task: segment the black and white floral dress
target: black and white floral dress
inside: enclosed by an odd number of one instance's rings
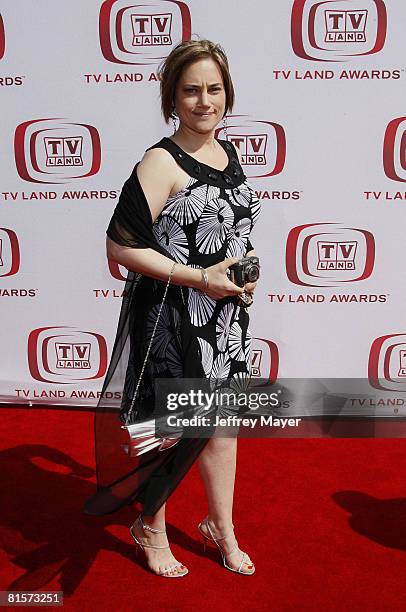
[[[226,141],[218,140],[228,155],[228,165],[222,172],[196,160],[168,138],[164,138],[153,147],[165,148],[190,177],[184,189],[169,197],[154,225],[154,232],[158,242],[179,262],[195,268],[206,268],[231,257],[243,258],[252,247],[249,237],[260,212],[260,204],[253,189],[244,175],[233,145]],[[183,295],[191,325],[189,331],[197,339],[203,374],[208,378],[229,380],[231,388],[246,387],[246,380],[250,372],[251,337],[248,310],[238,305],[235,295],[215,300],[197,288],[184,288]],[[155,346],[155,354],[162,359],[162,368],[167,368],[169,376],[183,376],[184,355],[177,354],[176,345],[170,323],[163,315]],[[157,313],[152,309],[148,318],[147,327],[153,327]]]
[[[156,441],[144,454],[135,457],[123,456],[117,436],[117,409],[120,422],[134,423],[142,428],[145,422],[156,422],[157,406],[155,391],[157,378],[166,378],[181,382],[190,379],[221,381],[221,386],[237,393],[249,385],[251,340],[248,310],[238,305],[238,296],[229,296],[215,301],[202,291],[184,286],[169,284],[144,370],[143,366],[167,282],[129,271],[112,356],[95,416],[95,436],[98,491],[84,505],[87,514],[107,514],[134,500],[142,502],[145,515],[154,514],[177,486],[207,443],[207,439],[184,436],[177,444],[161,453]],[[107,231],[108,236],[117,243],[134,248],[150,247],[178,262],[197,268],[206,268],[232,257],[242,258],[253,248],[249,238],[260,212],[260,203],[244,174],[233,145],[225,140],[218,140],[228,155],[228,166],[222,171],[197,161],[166,136],[152,146],[166,149],[189,176],[186,186],[168,199],[154,223],[135,168],[124,186]],[[118,405],[108,399],[117,395],[121,397]],[[135,394],[142,371],[141,381]]]

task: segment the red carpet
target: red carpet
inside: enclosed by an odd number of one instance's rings
[[[0,532],[1,550],[1,590],[64,590],[64,610],[117,610],[179,611],[204,608],[212,612],[264,610],[278,611],[315,610],[404,610],[406,597],[406,441],[399,439],[240,439],[234,520],[241,547],[249,552],[258,569],[254,577],[239,576],[221,568],[215,549],[205,556],[196,535],[195,525],[205,514],[204,494],[196,464],[171,498],[168,509],[168,531],[175,555],[189,567],[190,573],[185,578],[170,580],[154,576],[137,563],[128,527],[137,511],[128,507],[113,515],[98,518],[80,515],[81,505],[94,489],[93,413],[58,410],[3,408],[1,412],[1,441],[2,491]]]

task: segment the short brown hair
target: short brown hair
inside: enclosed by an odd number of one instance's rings
[[[176,85],[184,69],[194,62],[208,57],[214,60],[218,65],[222,75],[226,96],[225,115],[232,110],[234,102],[234,89],[229,69],[227,57],[223,48],[218,44],[206,39],[200,40],[192,40],[181,42],[175,46],[169,54],[160,65],[158,69],[158,76],[160,83],[161,109],[166,123],[168,123],[173,114]]]

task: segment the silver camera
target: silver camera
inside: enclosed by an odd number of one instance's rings
[[[260,269],[259,258],[255,256],[251,256],[243,258],[228,268],[229,272],[229,277],[232,282],[242,288],[246,283],[255,282],[257,281],[260,275]]]
[[[255,256],[249,256],[242,259],[229,267],[227,272],[229,277],[232,282],[240,287],[244,287],[245,283],[256,282],[260,275],[260,269],[259,258]],[[253,298],[251,293],[245,291],[239,295],[238,304],[246,308],[252,305],[253,301]]]

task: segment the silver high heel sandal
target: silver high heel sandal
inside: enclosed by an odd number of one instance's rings
[[[135,534],[133,527],[138,520],[143,530],[152,532],[153,533],[166,533],[166,530],[161,530],[155,529],[145,524],[144,524],[141,513],[137,518],[135,522],[131,525],[129,529],[132,536],[138,546],[145,552],[144,548],[165,549],[169,548],[169,544],[167,545],[157,545],[147,544],[140,541]],[[155,572],[149,568],[152,572],[159,576],[171,578],[175,578],[185,576],[189,571],[185,566],[185,570],[182,572],[176,572],[175,574],[171,574],[167,573],[177,568],[183,566],[183,563],[178,562],[170,566],[162,572]],[[136,555],[138,552],[138,547],[136,550]]]
[[[203,545],[205,551],[206,547],[207,541],[214,542],[219,550],[221,555],[224,567],[229,570],[244,575],[251,575],[255,573],[255,568],[253,564],[251,565],[247,562],[248,556],[245,552],[242,552],[242,557],[238,568],[234,568],[229,566],[226,561],[226,557],[229,557],[234,551],[239,550],[238,544],[227,554],[224,553],[219,542],[232,535],[233,531],[224,536],[217,538],[215,538],[208,522],[208,516],[198,525],[198,529],[202,537]],[[205,534],[201,528],[204,524],[210,535]],[[243,571],[244,564],[248,566],[248,571]]]

